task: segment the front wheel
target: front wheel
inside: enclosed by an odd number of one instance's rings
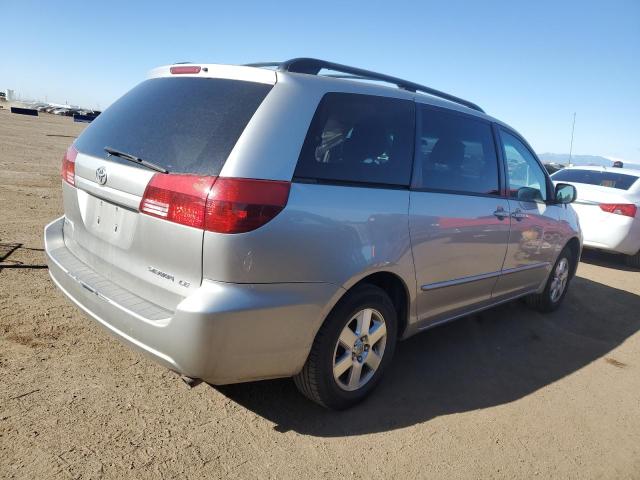
[[[542,312],[550,312],[556,310],[562,302],[567,292],[574,266],[574,257],[571,250],[565,247],[559,255],[548,279],[544,291],[539,294],[529,295],[526,299],[528,305]]]
[[[364,284],[355,288],[340,301],[328,316],[317,335],[306,363],[301,372],[293,378],[299,390],[310,399],[323,406],[333,409],[345,409],[364,399],[377,385],[392,357],[395,349],[397,325],[397,316],[393,304],[385,291],[373,285]]]

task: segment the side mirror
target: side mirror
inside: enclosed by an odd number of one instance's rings
[[[567,204],[571,203],[575,201],[577,197],[577,192],[576,188],[572,185],[563,183],[557,183],[555,189],[555,199],[556,203],[561,204]]]

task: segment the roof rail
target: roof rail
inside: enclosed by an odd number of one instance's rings
[[[334,78],[341,78],[365,80],[376,80],[394,84],[400,88],[412,92],[421,92],[444,99],[448,100],[478,111],[484,113],[483,109],[474,103],[438,90],[412,82],[388,75],[318,59],[310,58],[295,58],[282,62],[268,62],[248,64],[246,66],[259,67],[277,67],[278,71],[316,75],[323,69],[341,73],[347,75],[328,75]]]

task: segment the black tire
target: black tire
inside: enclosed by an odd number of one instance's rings
[[[541,312],[547,313],[556,310],[561,304],[568,290],[575,268],[575,256],[570,248],[565,247],[561,252],[556,261],[550,274],[543,292],[539,294],[528,295],[525,300],[529,306]],[[564,289],[559,297],[554,300],[551,294],[551,289],[554,278],[554,273],[560,263],[564,258],[568,263],[568,277]]]
[[[640,252],[638,252],[634,255],[627,255],[626,258],[626,264],[634,268],[640,269]]]
[[[346,409],[360,402],[377,386],[394,354],[397,336],[397,315],[392,302],[385,291],[374,285],[362,284],[346,294],[338,303],[327,317],[317,334],[306,362],[301,372],[294,377],[294,382],[301,393],[311,400],[325,407],[336,410]],[[374,309],[382,315],[386,329],[386,342],[380,363],[368,381],[357,390],[347,391],[340,387],[333,374],[334,357],[338,340],[346,325],[350,323],[356,314],[366,308]]]

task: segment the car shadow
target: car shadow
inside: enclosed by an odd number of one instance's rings
[[[530,310],[519,300],[430,330],[400,343],[390,369],[376,391],[360,405],[347,411],[333,412],[317,406],[300,395],[290,379],[276,380],[214,387],[227,397],[275,424],[274,428],[280,432],[291,431],[322,437],[344,436],[389,431],[425,422],[438,416],[496,406],[517,400],[564,377],[605,356],[632,335],[640,330],[640,296],[576,276],[562,307],[557,311],[546,315]],[[623,364],[607,356],[606,361],[614,368]]]
[[[625,271],[635,272],[639,272],[640,270],[626,264],[624,255],[589,249],[583,249],[581,257],[581,262],[593,265],[609,268]]]
[[[46,264],[24,264],[24,262],[11,260],[8,258],[18,250],[44,251],[43,249],[37,248],[24,247],[22,243],[4,242],[0,242],[0,273],[4,269],[44,269],[48,268]]]

